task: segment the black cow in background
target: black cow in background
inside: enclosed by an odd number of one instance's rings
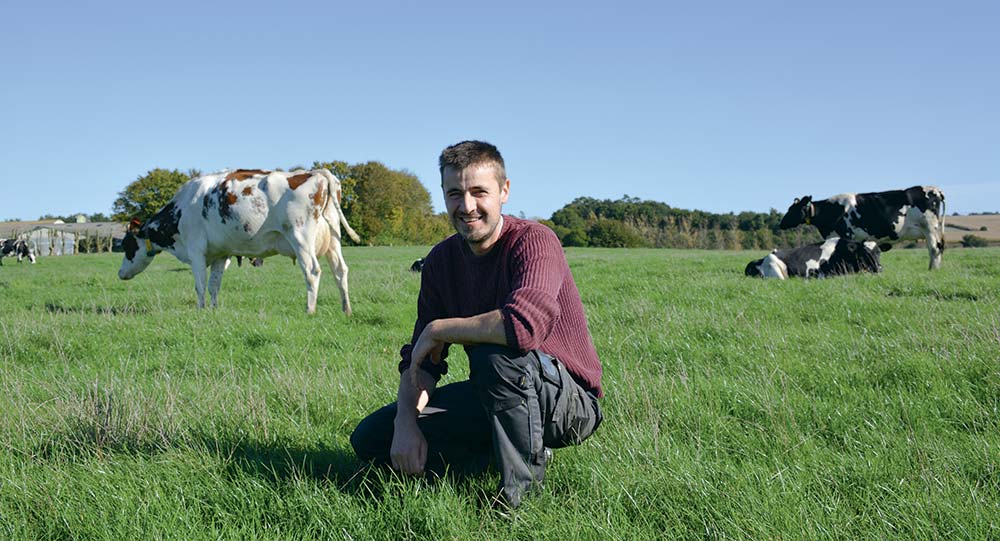
[[[36,257],[33,250],[27,241],[18,239],[0,239],[0,266],[2,266],[2,259],[6,257],[11,257],[16,256],[19,263],[26,257],[33,265],[36,261]]]
[[[745,275],[785,279],[791,276],[807,278],[820,278],[865,272],[877,273],[881,272],[880,256],[881,250],[873,241],[859,242],[833,237],[825,241],[792,249],[776,250],[762,259],[752,261],[745,267]]]
[[[903,190],[867,193],[845,193],[823,200],[813,201],[811,196],[805,196],[793,202],[779,224],[780,229],[789,229],[802,224],[814,224],[824,238],[838,237],[854,241],[872,240],[878,242],[884,252],[887,248],[885,243],[907,240],[926,239],[930,259],[929,269],[939,269],[944,248],[944,220],[945,208],[943,191],[933,186],[916,186]]]
[[[261,267],[264,263],[264,259],[261,257],[254,257],[251,263],[253,267]],[[237,264],[238,267],[241,267],[243,262],[244,256],[236,256]]]

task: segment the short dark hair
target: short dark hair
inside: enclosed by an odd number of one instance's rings
[[[445,168],[451,167],[459,171],[475,166],[493,166],[499,184],[503,184],[506,179],[504,160],[498,149],[493,145],[487,142],[468,140],[450,146],[444,149],[439,158],[439,169],[443,183],[443,175]]]

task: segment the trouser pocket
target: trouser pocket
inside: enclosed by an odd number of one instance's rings
[[[543,353],[539,353],[541,384],[539,391],[539,402],[542,408],[544,444],[552,449],[579,444],[592,434],[601,421],[601,414],[595,398],[576,383],[560,361]]]

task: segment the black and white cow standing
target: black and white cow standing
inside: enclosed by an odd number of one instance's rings
[[[930,257],[929,269],[939,269],[944,248],[944,220],[945,208],[943,191],[933,186],[916,186],[907,189],[868,193],[846,193],[823,200],[813,201],[811,196],[806,196],[793,202],[779,224],[780,229],[789,229],[804,223],[814,225],[824,238],[837,237],[856,241],[873,240],[882,243],[909,240],[925,239]]]
[[[223,273],[231,256],[265,257],[277,254],[293,257],[298,263],[307,283],[307,313],[314,313],[321,271],[317,257],[325,255],[337,279],[344,313],[351,314],[347,280],[348,268],[341,249],[341,226],[355,242],[360,239],[347,222],[340,206],[341,189],[339,180],[325,168],[311,171],[271,172],[256,170],[225,171],[196,178],[183,185],[171,201],[144,224],[133,221],[122,243],[125,253],[119,273],[121,279],[128,280],[143,271],[160,251],[166,250],[183,262],[191,265],[199,307],[204,307],[206,282],[212,305],[216,306]],[[211,267],[210,277],[206,276],[206,266]]]
[[[36,261],[36,257],[33,250],[27,241],[20,239],[0,239],[0,265],[2,265],[2,259],[6,257],[12,257],[16,256],[19,264],[26,257],[33,265]]]
[[[791,276],[807,278],[819,278],[864,272],[877,273],[881,272],[880,255],[881,251],[874,241],[857,242],[833,237],[822,242],[791,249],[773,251],[764,258],[752,261],[745,267],[745,275],[750,276],[785,279]]]

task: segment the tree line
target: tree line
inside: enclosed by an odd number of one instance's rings
[[[777,226],[784,214],[772,208],[767,214],[749,211],[723,214],[675,208],[661,202],[642,200],[626,195],[617,200],[602,200],[581,196],[555,212],[550,219],[542,221],[552,228],[565,246],[679,248],[690,249],[766,249],[792,247],[823,240],[814,227],[802,227],[790,230],[780,230]]]

